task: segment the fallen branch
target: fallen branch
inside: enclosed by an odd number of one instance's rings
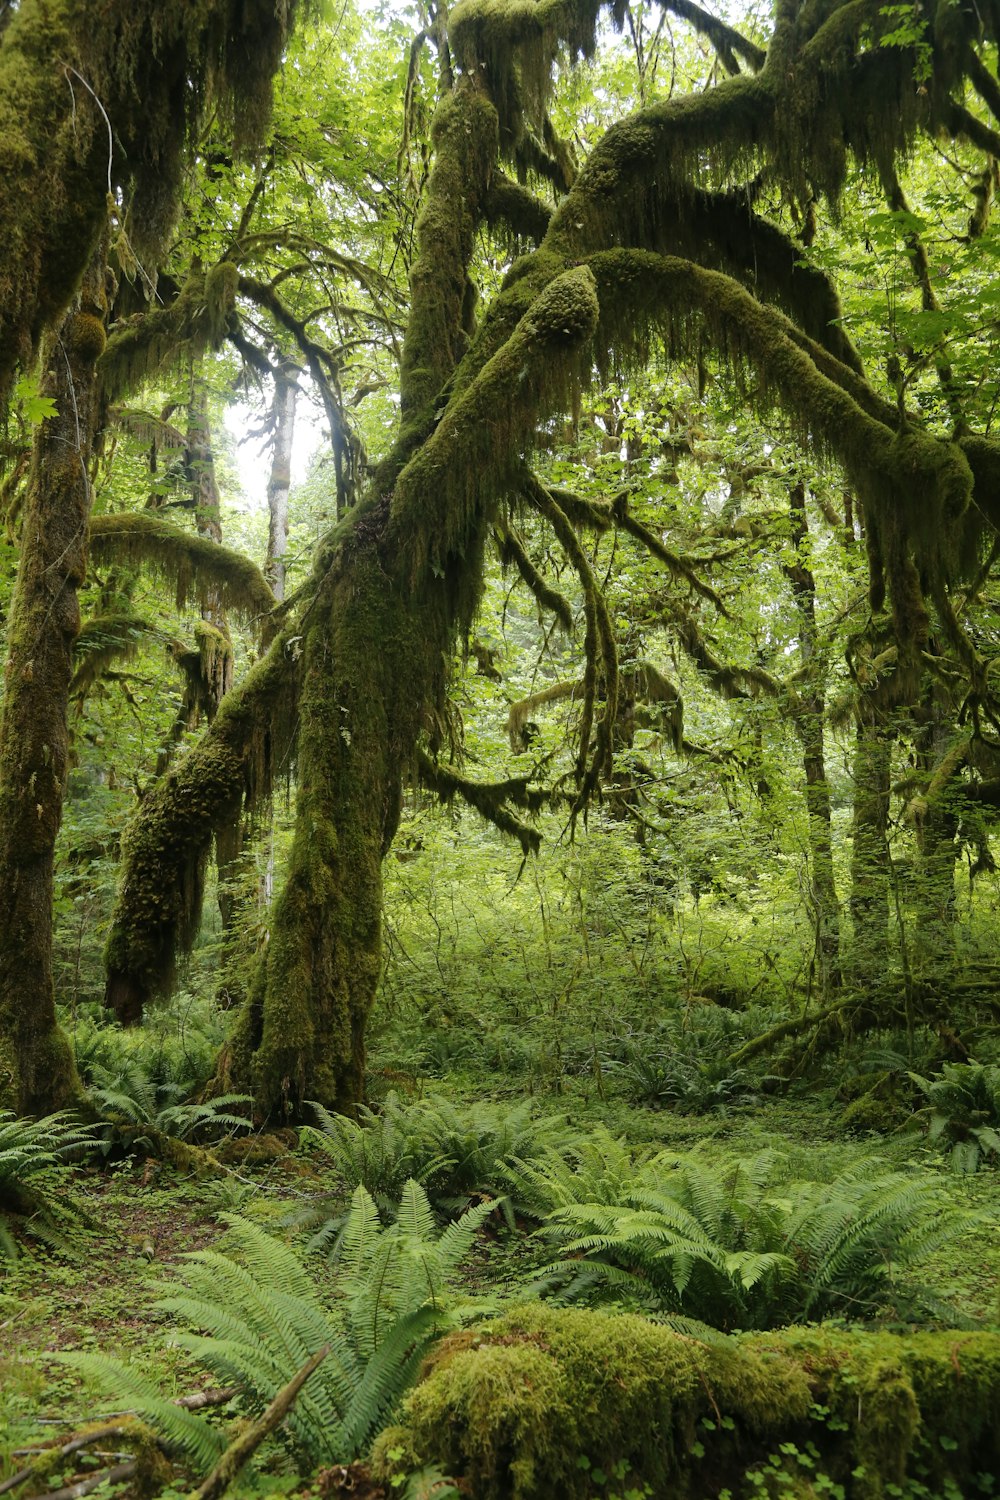
[[[326,1344],[314,1354],[279,1392],[256,1423],[233,1442],[190,1500],[215,1500],[223,1494],[252,1455],[268,1435],[283,1421],[305,1383],[329,1352],[330,1345]],[[54,1496],[44,1500],[55,1500]]]
[[[820,1011],[799,1016],[783,1022],[745,1044],[727,1058],[727,1065],[739,1065],[771,1047],[788,1036],[817,1028],[833,1016],[864,1003],[864,996],[852,995]]]
[[[86,1478],[57,1490],[38,1497],[31,1497],[31,1500],[79,1500],[105,1483],[114,1484],[132,1478],[138,1467],[138,1461],[134,1459],[107,1469],[99,1470]]]
[[[12,1456],[51,1455],[61,1460],[94,1443],[113,1436],[126,1436],[135,1428],[133,1424],[120,1419],[137,1417],[135,1412],[124,1411],[109,1414],[103,1424],[78,1434],[63,1442],[57,1437],[33,1447],[14,1450]],[[238,1392],[236,1386],[199,1391],[176,1399],[172,1404],[189,1411],[224,1404]],[[0,1497],[25,1483],[35,1475],[35,1466],[28,1466],[0,1482]],[[71,1487],[58,1492],[59,1496],[90,1492]],[[101,1471],[100,1479],[109,1478],[109,1471]],[[88,1476],[87,1480],[79,1482],[96,1487],[88,1482],[96,1476]],[[42,1500],[53,1500],[53,1496],[45,1496]]]

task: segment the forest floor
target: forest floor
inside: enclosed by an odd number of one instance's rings
[[[92,1351],[133,1362],[154,1379],[165,1396],[174,1398],[213,1384],[186,1353],[170,1345],[168,1323],[155,1304],[172,1278],[183,1275],[184,1254],[213,1245],[225,1229],[219,1215],[237,1209],[273,1229],[337,1188],[314,1154],[299,1147],[262,1166],[243,1164],[218,1176],[190,1177],[154,1160],[123,1159],[101,1170],[76,1169],[66,1190],[86,1227],[55,1249],[27,1242],[13,1266],[0,1261],[0,1485],[24,1461],[16,1452],[75,1429],[114,1409],[95,1386],[58,1358],[66,1352]],[[764,1149],[778,1150],[786,1160],[789,1179],[833,1175],[864,1162],[895,1170],[916,1163],[939,1178],[950,1200],[977,1217],[964,1237],[935,1252],[921,1280],[964,1321],[996,1326],[1000,1304],[1000,1202],[995,1171],[960,1177],[944,1170],[940,1156],[914,1135],[847,1137],[823,1097],[765,1100],[721,1114],[691,1116],[631,1107],[616,1098],[602,1098],[575,1080],[569,1092],[537,1100],[539,1115],[562,1116],[583,1130],[600,1124],[629,1142],[674,1150],[749,1156]],[[471,1291],[515,1285],[541,1258],[529,1236],[490,1232],[466,1265],[466,1283]],[[432,1089],[457,1101],[473,1094],[476,1079],[433,1080]],[[51,1485],[81,1472],[70,1463]]]

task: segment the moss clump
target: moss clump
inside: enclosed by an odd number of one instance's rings
[[[397,1465],[437,1464],[484,1500],[579,1500],[605,1492],[602,1476],[618,1476],[621,1485],[683,1500],[729,1491],[740,1498],[758,1493],[764,1476],[790,1451],[808,1454],[810,1468],[795,1493],[814,1493],[809,1478],[824,1475],[855,1500],[876,1500],[917,1475],[938,1495],[942,1485],[978,1471],[995,1473],[1000,1457],[1000,1335],[951,1333],[902,1336],[798,1328],[706,1345],[638,1317],[532,1307],[517,1309],[494,1324],[445,1339],[404,1408],[404,1425],[380,1437],[372,1460],[378,1477],[389,1478]]]

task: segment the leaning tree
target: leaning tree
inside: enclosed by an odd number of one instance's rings
[[[267,792],[277,756],[295,738],[296,829],[284,886],[221,1075],[254,1088],[261,1114],[295,1116],[306,1099],[349,1108],[362,1094],[365,1028],[380,971],[381,863],[396,830],[404,782],[432,758],[453,644],[474,618],[489,535],[515,507],[531,511],[549,530],[580,579],[586,624],[575,807],[583,807],[611,761],[619,691],[617,651],[608,609],[578,532],[614,521],[617,502],[591,502],[546,483],[531,457],[545,419],[571,408],[582,385],[650,357],[721,357],[759,405],[780,404],[805,439],[841,464],[863,509],[876,606],[888,596],[896,639],[892,695],[915,693],[933,612],[967,669],[970,701],[988,701],[991,687],[948,594],[1000,511],[1000,447],[962,410],[941,431],[907,404],[911,386],[872,380],[843,328],[836,286],[802,254],[824,204],[836,207],[850,171],[866,170],[898,210],[898,169],[921,132],[945,133],[1000,155],[1000,136],[986,119],[1000,88],[985,60],[1000,28],[996,7],[916,6],[906,27],[872,0],[778,0],[767,38],[745,37],[688,0],[667,4],[716,49],[722,82],[650,101],[606,130],[579,170],[550,113],[557,60],[569,65],[594,53],[605,16],[594,0],[465,0],[428,30],[438,49],[440,93],[432,130],[432,163],[417,231],[401,369],[399,434],[362,496],[318,547],[308,584],[282,606],[270,651],[224,701],[203,740],[145,799],[126,841],[121,889],[108,946],[108,1000],[122,1014],[134,1015],[170,973],[176,946],[193,927],[202,867],[214,833]],[[534,794],[523,778],[479,787],[437,765],[426,773],[531,843],[519,810]],[[473,262],[481,232],[503,235],[517,252],[499,291],[478,311]],[[799,239],[763,210],[783,202],[794,210]],[[539,578],[539,606],[558,605]],[[616,3],[608,19],[620,27],[626,8]]]

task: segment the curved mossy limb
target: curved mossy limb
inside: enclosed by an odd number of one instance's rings
[[[202,605],[211,597],[225,610],[250,623],[259,622],[275,608],[276,600],[260,569],[248,557],[204,536],[197,535],[149,512],[125,512],[93,517],[90,527],[90,554],[96,561],[134,564],[171,583],[179,610],[192,601]]]
[[[769,1470],[780,1491],[803,1496],[842,1492],[853,1500],[881,1500],[911,1479],[935,1494],[962,1492],[969,1474],[993,1474],[1000,1459],[1000,1334],[943,1332],[908,1335],[793,1328],[705,1344],[639,1317],[537,1306],[518,1308],[493,1324],[453,1335],[439,1347],[403,1408],[403,1424],[380,1435],[372,1463],[378,1479],[433,1463],[483,1500],[589,1500],[615,1475],[621,1490],[692,1500],[727,1492],[738,1500],[769,1491],[760,1481]]]
[[[81,1092],[70,1047],[57,1025],[52,965],[53,848],[61,820],[69,750],[67,707],[80,621],[78,592],[85,575],[87,530],[91,499],[88,465],[100,415],[95,368],[104,346],[107,294],[103,246],[92,260],[79,300],[47,346],[43,393],[53,401],[54,413],[40,425],[34,442],[25,506],[21,553],[9,622],[0,741],[0,1104],[23,1113],[46,1113],[76,1102]]]
[[[293,733],[298,666],[287,629],[240,685],[226,695],[206,735],[147,793],[124,837],[122,873],[105,954],[107,973],[105,1002],[125,1024],[138,1020],[149,997],[170,988],[176,953],[193,939],[200,919],[203,870],[216,830],[230,825],[242,806],[249,812],[269,795],[274,777],[286,766]]]
[[[429,190],[416,226],[417,255],[410,272],[411,310],[404,341],[400,374],[401,411],[404,427],[425,418],[463,351],[463,309],[467,288],[467,272],[497,152],[497,116],[474,73],[463,79],[439,104],[432,126],[432,140],[436,154]]]

